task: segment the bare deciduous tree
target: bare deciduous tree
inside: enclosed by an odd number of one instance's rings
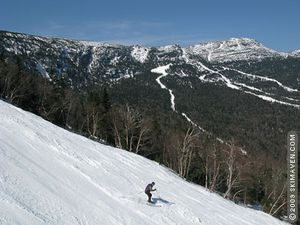
[[[224,194],[225,199],[226,198],[231,198],[232,196],[232,191],[233,189],[240,177],[242,167],[246,165],[242,162],[241,156],[242,157],[243,155],[241,149],[235,145],[233,141],[232,140],[228,147],[229,148],[224,150],[225,156],[225,163],[227,172],[226,183],[227,189]]]
[[[112,115],[112,122],[114,129],[114,134],[115,144],[117,147],[124,148],[132,152],[139,153],[143,146],[148,142],[152,124],[150,119],[144,117],[137,111],[132,108],[128,105],[124,107],[117,107],[113,110]]]
[[[195,127],[191,126],[184,132],[178,130],[170,132],[166,135],[164,147],[164,161],[168,166],[177,171],[179,175],[186,178],[189,172],[195,150],[197,148],[197,144],[199,140],[200,136]]]
[[[135,150],[135,153],[138,153],[143,145],[144,145],[148,142],[150,138],[149,136],[152,126],[152,121],[150,119],[146,118],[142,118],[138,125],[139,127],[138,137]]]
[[[194,152],[196,145],[196,143],[199,138],[199,133],[195,131],[195,127],[194,126],[190,126],[186,132],[182,142],[182,144],[180,149],[178,149],[178,153],[179,167],[178,165],[179,174],[180,176],[185,177],[187,176],[189,171]]]

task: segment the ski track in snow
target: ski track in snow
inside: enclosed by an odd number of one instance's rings
[[[206,225],[218,224],[227,225],[286,225],[288,224],[265,213],[244,207],[227,200],[215,193],[211,193],[201,186],[185,181],[168,169],[139,155],[98,143],[58,127],[33,114],[19,109],[0,100],[0,224],[7,225],[29,224],[34,225],[145,225],[173,225],[180,224],[197,225],[201,224]],[[153,196],[160,207],[151,207],[146,204],[147,197],[143,192],[144,187],[154,179],[158,192],[153,192]]]

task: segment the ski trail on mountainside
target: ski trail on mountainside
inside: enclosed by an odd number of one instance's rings
[[[156,78],[156,81],[162,89],[168,90],[170,94],[171,108],[174,112],[178,113],[178,112],[175,107],[175,95],[174,95],[172,90],[167,88],[161,81],[161,78],[165,77],[169,75],[169,74],[165,71],[169,69],[172,64],[167,64],[169,65],[162,66],[152,69],[151,70],[152,73],[163,74]],[[207,134],[210,136],[214,136],[212,133],[206,130],[191,120],[186,114],[182,112],[181,115],[190,123],[198,128],[198,129]],[[217,137],[216,136],[216,140],[221,143],[225,143],[226,145],[230,145],[221,139],[222,138]]]
[[[248,73],[246,73],[242,71],[236,69],[225,67],[221,67],[225,70],[230,70],[235,71],[245,76],[247,76],[255,79],[259,79],[264,81],[268,81],[276,83],[276,84],[284,89],[289,92],[297,92],[300,90],[294,89],[284,85],[280,82],[275,79],[267,77],[256,75]]]
[[[236,82],[232,82],[225,76],[219,72],[211,69],[207,67],[203,64],[200,62],[197,63],[205,70],[211,72],[208,74],[204,75],[199,78],[204,81],[205,81],[207,76],[211,75],[212,74],[217,74],[221,76],[221,78],[225,83],[227,87],[237,90],[239,90],[247,94],[249,94],[257,97],[265,101],[267,101],[284,105],[291,106],[296,108],[300,108],[300,105],[295,104],[282,101],[276,99],[269,96],[264,95],[260,94],[256,94],[250,91],[245,91],[240,88],[244,87],[248,89],[264,93],[265,94],[270,94],[259,89],[242,83]],[[275,82],[280,86],[286,90],[290,92],[294,92],[298,91],[297,89],[293,89],[283,85],[283,84],[278,81],[274,79],[248,74],[247,73],[247,76],[251,76],[254,78],[259,78],[266,81],[270,81]],[[242,74],[246,75],[246,74],[242,72],[241,74]],[[237,72],[239,71],[235,70],[233,70]]]
[[[210,72],[207,74],[203,75],[199,77],[199,79],[205,82],[210,80],[206,77],[212,74],[216,74],[220,76],[221,80],[223,80],[226,86],[232,89],[239,90],[245,93],[259,98],[265,101],[271,102],[294,107],[300,109],[300,105],[282,101],[276,99],[267,95],[270,94],[259,89],[242,83],[237,82],[233,82],[224,75],[218,71],[212,69],[206,66],[202,63],[198,61],[189,58],[187,54],[187,52],[183,52],[182,58],[184,59],[186,63],[196,67],[198,70],[202,71],[204,70]],[[291,88],[284,85],[280,82],[272,78],[265,77],[257,75],[246,73],[242,71],[237,70],[226,67],[222,67],[224,71],[225,70],[230,70],[235,71],[245,76],[247,76],[256,79],[261,79],[259,80],[274,82],[285,90],[289,92],[298,92],[298,90],[296,89]],[[265,94],[266,95],[259,94],[254,93],[250,91],[245,91],[240,87],[243,87],[253,91],[257,91]],[[296,101],[293,98],[292,100]]]
[[[257,91],[262,93],[265,95],[260,94],[257,94],[249,91],[245,91],[243,92],[257,97],[262,99],[266,101],[278,103],[284,105],[291,106],[296,108],[300,108],[300,105],[287,102],[281,101],[267,95],[273,95],[270,93],[264,92],[263,90],[250,86],[246,85],[242,83],[234,82],[237,85],[245,87],[251,90]],[[272,78],[265,77],[257,75],[246,73],[242,71],[225,67],[221,67],[225,70],[231,70],[237,72],[242,75],[256,79],[259,79],[263,81],[275,82],[276,83],[285,90],[289,92],[298,92],[298,90],[296,89],[291,88],[284,85],[280,82]],[[282,96],[283,97],[289,100],[294,101],[298,101],[297,99],[289,98]]]
[[[163,90],[164,89],[168,90],[171,97],[170,99],[171,103],[171,109],[176,112],[175,105],[175,97],[172,90],[167,88],[160,80],[162,78],[167,76],[169,74],[165,71],[169,69],[169,68],[172,64],[167,64],[169,65],[161,66],[151,70],[151,72],[155,73],[162,74],[161,76],[157,77],[156,81],[160,86]]]

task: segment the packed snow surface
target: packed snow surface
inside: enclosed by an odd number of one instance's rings
[[[273,225],[286,224],[262,212],[239,206],[228,200],[224,200],[221,196],[209,192],[202,187],[188,182],[180,178],[171,171],[157,163],[123,150],[103,145],[60,128],[44,120],[37,116],[19,109],[0,100],[0,225],[14,225],[18,224],[27,225],[43,224],[68,225],[129,225],[181,224],[192,225],[197,224],[210,225],[263,225],[268,224]],[[159,207],[150,206],[146,204],[146,196],[143,192],[146,185],[152,181],[156,182],[157,191],[154,195],[154,200]]]

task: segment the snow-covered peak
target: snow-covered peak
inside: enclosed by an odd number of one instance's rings
[[[213,224],[232,225],[250,224],[255,225],[281,225],[285,223],[265,213],[237,205],[214,193],[211,193],[201,186],[190,183],[182,179],[166,168],[154,162],[132,153],[97,143],[58,127],[33,114],[26,112],[4,102],[0,100],[0,185],[0,224],[15,225],[19,224],[44,225],[48,224],[63,225],[69,224],[76,225],[88,224],[115,225],[172,225],[176,224],[201,225]],[[153,199],[156,203],[153,207],[146,204],[147,197],[144,193],[145,186],[154,180],[158,191],[153,193]]]
[[[79,40],[78,42],[77,40],[74,42],[77,42],[83,45],[83,46],[90,47],[114,47],[118,48],[123,46],[116,44],[111,44],[104,42],[88,41],[83,41]]]
[[[179,51],[181,48],[180,46],[176,44],[171,44],[173,45],[167,45],[159,47],[158,48],[159,51],[167,53],[175,51]]]
[[[263,45],[256,40],[251,38],[238,38],[234,37],[232,38],[231,38],[226,41],[226,40],[222,42],[234,43],[239,44],[248,44],[249,46],[249,44],[261,46]]]
[[[132,48],[131,55],[134,59],[142,63],[143,63],[147,60],[149,51],[151,50],[148,48],[137,45],[134,45]]]
[[[293,51],[289,53],[289,56],[294,57],[300,58],[300,49]]]
[[[199,55],[208,61],[215,62],[239,61],[242,60],[255,60],[270,57],[274,57],[283,56],[283,54],[275,51],[264,46],[260,43],[253,39],[247,38],[231,38],[227,40],[203,43],[188,47],[187,50],[191,54]]]
[[[87,47],[103,47],[101,46],[106,45],[102,42],[98,42],[90,41],[80,41],[78,42]]]
[[[222,49],[231,48],[235,48],[250,47],[248,46],[255,47],[253,46],[259,47],[263,47],[263,45],[254,39],[248,38],[234,38],[234,37],[226,40],[220,41],[212,41],[198,44],[194,46],[199,46],[208,47],[212,45],[216,45]]]

